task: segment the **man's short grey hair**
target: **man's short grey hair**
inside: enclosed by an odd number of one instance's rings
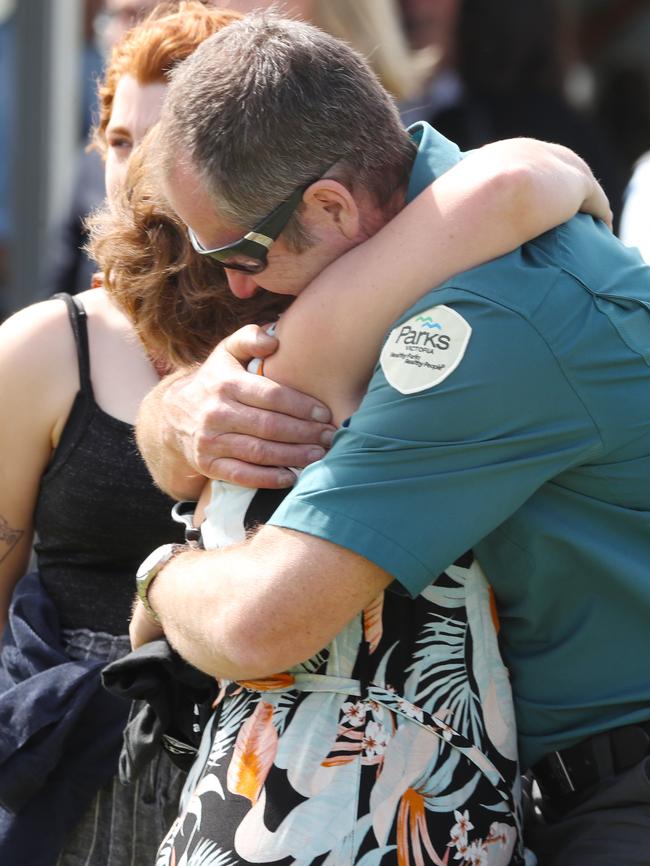
[[[397,191],[406,185],[416,149],[403,127],[394,104],[364,60],[346,44],[312,26],[267,13],[249,15],[229,25],[205,41],[173,74],[161,121],[159,140],[161,168],[167,177],[182,156],[198,171],[221,217],[235,225],[250,228],[299,186],[323,175],[336,163],[332,174],[354,192],[357,184],[373,195],[378,206],[384,209]],[[300,247],[300,229],[295,223],[287,228],[287,239]]]

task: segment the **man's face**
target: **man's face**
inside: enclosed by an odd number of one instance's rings
[[[261,273],[251,275],[224,267],[231,291],[238,297],[243,298],[251,297],[260,287],[276,293],[297,295],[330,263],[364,238],[351,240],[334,231],[323,230],[315,239],[315,243],[303,252],[298,253],[289,248],[282,235],[272,245],[268,254],[268,265]],[[235,227],[221,219],[208,195],[196,170],[182,162],[176,165],[174,171],[164,179],[164,191],[171,206],[183,222],[190,227],[204,248],[213,249],[239,240],[253,226]]]

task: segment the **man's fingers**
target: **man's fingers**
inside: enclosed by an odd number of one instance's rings
[[[195,429],[203,441],[197,447],[209,447],[210,441],[231,433],[237,433],[274,441],[295,444],[330,444],[334,429],[333,425],[311,420],[307,420],[279,411],[274,411],[278,404],[277,400],[270,401],[269,408],[256,408],[255,404],[239,402],[230,392],[227,399],[215,398],[206,400],[201,408],[201,414]],[[285,405],[285,401],[280,399],[280,405]]]
[[[278,467],[264,467],[255,465],[229,458],[222,458],[214,462],[212,470],[218,478],[241,486],[253,488],[281,489],[293,486],[297,478],[289,469]]]
[[[595,189],[587,201],[594,215],[604,221],[610,229],[612,228],[613,216],[607,196],[601,186],[594,181],[595,185]]]
[[[301,468],[322,458],[327,448],[312,444],[294,445],[269,441],[250,436],[235,434],[224,434],[214,441],[212,448],[206,445],[200,451],[201,469],[206,476],[214,478],[222,478],[221,469],[224,460],[233,460],[263,467],[286,467],[293,466]]]
[[[292,388],[280,384],[260,376],[249,375],[231,383],[230,390],[230,397],[236,402],[260,409],[267,410],[307,421],[314,421],[327,424],[331,422],[331,412],[324,404],[312,397]],[[286,441],[297,441],[290,439]]]

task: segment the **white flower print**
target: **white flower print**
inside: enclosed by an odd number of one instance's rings
[[[460,849],[461,845],[466,850],[468,839],[468,832],[474,828],[474,825],[471,823],[468,810],[461,812],[454,810],[454,816],[456,820],[456,824],[452,827],[450,832],[451,838],[450,846],[454,846]]]
[[[364,723],[368,707],[364,702],[359,701],[357,702],[347,702],[342,705],[342,711],[345,722],[354,727],[359,727]]]
[[[383,755],[389,740],[389,736],[382,726],[376,722],[370,720],[366,727],[361,747],[365,750],[365,754],[368,758]]]
[[[487,866],[488,851],[487,847],[482,840],[477,840],[472,842],[467,851],[466,858],[472,866]]]
[[[408,717],[420,722],[423,722],[423,711],[408,701],[401,697],[397,697],[396,702],[398,710]]]

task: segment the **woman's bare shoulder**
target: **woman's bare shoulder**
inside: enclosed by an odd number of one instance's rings
[[[0,327],[0,349],[4,352],[13,352],[26,355],[52,350],[74,348],[74,340],[65,303],[59,299],[50,299],[32,304],[18,311],[5,320]]]
[[[95,400],[104,411],[130,424],[134,423],[140,403],[147,392],[157,384],[159,378],[132,324],[122,310],[103,289],[93,289],[79,295],[88,316],[88,325],[91,373]]]
[[[61,400],[67,402],[67,396],[78,388],[78,373],[76,349],[66,306],[61,300],[52,299],[33,304],[15,313],[0,326],[0,377],[5,394],[7,387],[29,389],[31,406],[36,406],[36,399],[45,399],[49,407],[55,406]]]
[[[142,355],[143,350],[133,325],[124,312],[101,287],[82,292],[78,296],[82,303],[87,314],[91,339],[91,353],[95,343],[99,342],[112,352],[120,350]]]

